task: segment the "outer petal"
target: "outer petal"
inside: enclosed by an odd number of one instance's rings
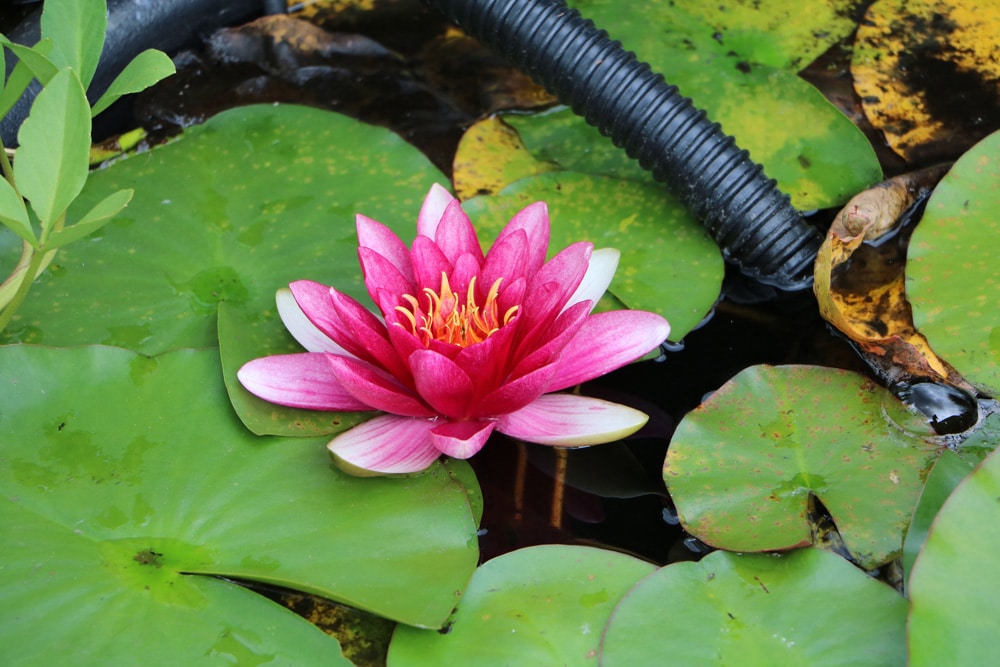
[[[649,418],[646,414],[632,408],[598,399],[570,394],[546,394],[521,410],[501,417],[498,421],[497,430],[510,436],[535,443],[562,446],[586,446],[615,441],[632,434],[644,425]]]
[[[438,184],[433,184],[430,189],[424,201],[418,216],[417,225],[417,234],[434,239],[436,234],[437,227],[447,207],[455,198],[444,188]]]
[[[431,430],[431,441],[434,446],[443,453],[453,458],[466,459],[478,452],[485,444],[496,425],[494,421],[448,421]]]
[[[429,418],[437,415],[394,378],[383,371],[356,359],[334,355],[325,355],[331,373],[343,389],[357,399],[376,409],[402,416]]]
[[[266,401],[291,407],[333,411],[359,411],[374,410],[373,406],[358,399],[344,388],[331,371],[324,353],[302,353],[296,354],[271,356],[253,360],[242,366],[237,373],[239,380],[247,390]]]
[[[595,314],[588,317],[579,331],[567,345],[549,391],[557,391],[589,380],[621,367],[654,349],[665,340],[670,330],[669,323],[659,315],[644,311],[621,310]]]
[[[480,264],[483,260],[483,254],[474,227],[466,214],[461,208],[459,202],[455,200],[449,204],[441,218],[435,233],[434,241],[453,265],[462,254],[472,254]]]
[[[350,473],[363,475],[367,471],[374,473],[394,474],[418,472],[427,468],[440,456],[440,452],[431,442],[430,430],[436,424],[430,420],[409,418],[392,415],[382,415],[358,425],[336,437],[328,444],[328,448],[343,469]]]
[[[567,303],[565,308],[586,300],[590,301],[593,307],[607,290],[618,266],[620,253],[617,249],[609,248],[603,248],[594,251],[591,256],[586,273],[582,281]]]
[[[392,230],[383,224],[359,214],[356,217],[356,225],[359,242],[359,247],[368,248],[390,261],[408,280],[413,281],[413,273],[409,249]]]
[[[276,304],[278,312],[286,328],[299,344],[310,352],[326,352],[353,356],[313,324],[304,313],[296,301],[290,289],[282,288],[276,292]]]
[[[447,357],[431,350],[419,350],[410,355],[409,360],[417,391],[422,399],[441,414],[453,418],[462,419],[467,416],[469,403],[473,400],[474,387],[470,378],[456,363]]]

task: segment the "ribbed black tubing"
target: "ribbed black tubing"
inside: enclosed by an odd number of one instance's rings
[[[727,259],[758,280],[790,291],[810,285],[813,265],[821,239],[757,163],[699,109],[647,65],[559,0],[424,0],[472,36],[494,49],[572,108],[678,195],[714,238]]]

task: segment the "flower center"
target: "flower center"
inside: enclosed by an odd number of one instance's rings
[[[395,309],[407,319],[410,331],[427,346],[433,340],[464,347],[483,341],[514,318],[519,307],[515,304],[500,317],[497,299],[502,278],[498,278],[490,288],[483,303],[479,304],[475,297],[475,276],[471,280],[463,302],[451,288],[446,274],[442,272],[441,289],[437,292],[427,287],[422,291],[426,297],[426,307],[421,307],[420,300],[415,296],[406,294],[402,296],[409,306],[399,305]],[[402,322],[395,322],[400,326],[406,327]]]

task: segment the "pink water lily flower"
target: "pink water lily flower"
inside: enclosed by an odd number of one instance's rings
[[[531,204],[513,217],[484,256],[471,222],[456,199],[440,186],[433,186],[421,209],[413,245],[409,249],[387,226],[358,214],[358,253],[367,289],[382,318],[334,288],[304,279],[277,293],[278,310],[288,330],[310,352],[257,358],[240,368],[239,379],[251,393],[279,405],[320,410],[384,412],[335,437],[327,446],[344,469],[359,473],[403,473],[424,470],[442,454],[464,459],[478,452],[494,430],[529,442],[560,446],[587,446],[617,440],[638,430],[647,420],[646,414],[622,405],[569,393],[556,393],[623,366],[656,348],[669,334],[669,324],[659,315],[641,311],[590,312],[611,281],[618,262],[617,250],[594,250],[589,242],[574,243],[546,262],[549,234],[548,212],[544,203]]]

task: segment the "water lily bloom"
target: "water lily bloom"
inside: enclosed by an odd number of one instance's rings
[[[639,430],[648,416],[627,406],[560,391],[619,368],[656,348],[669,334],[669,324],[659,315],[641,311],[590,312],[610,283],[618,262],[617,250],[594,250],[589,242],[574,243],[546,261],[550,229],[546,204],[537,202],[516,213],[484,256],[473,226],[457,200],[440,186],[433,186],[419,213],[416,238],[409,249],[387,226],[358,214],[358,252],[367,290],[382,317],[334,288],[304,279],[277,293],[278,312],[289,331],[308,352],[255,359],[239,369],[239,379],[250,392],[268,401],[291,407],[339,411],[379,411],[383,413],[335,437],[327,446],[344,469],[358,473],[403,473],[424,470],[442,454],[465,459],[478,452],[494,430],[529,442],[560,446],[587,446],[617,440]]]

